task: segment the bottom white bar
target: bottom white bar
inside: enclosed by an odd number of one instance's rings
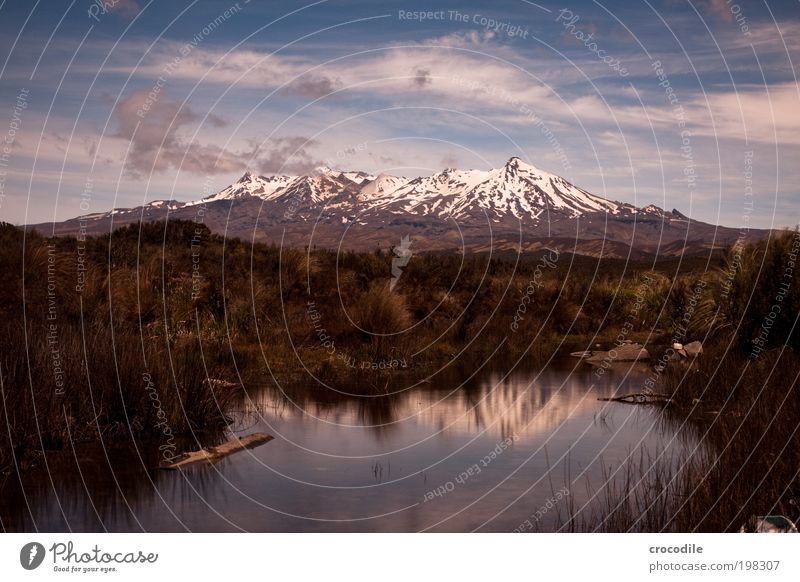
[[[385,580],[422,581],[438,578],[462,581],[486,581],[499,576],[543,580],[618,580],[741,580],[800,579],[800,536],[784,534],[449,534],[13,534],[1,534],[0,539],[0,580],[98,579],[111,580],[166,580],[168,575],[200,580],[249,579],[254,575],[272,580],[381,581]]]

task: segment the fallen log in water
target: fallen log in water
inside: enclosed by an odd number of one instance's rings
[[[171,462],[161,464],[159,468],[164,469],[177,469],[200,462],[213,462],[238,451],[248,448],[252,448],[272,440],[272,436],[262,433],[255,433],[239,438],[234,438],[220,445],[186,453],[179,456]]]
[[[607,398],[598,398],[599,401],[610,401],[634,404],[642,404],[667,403],[671,401],[670,397],[666,394],[652,393],[633,393],[629,394]]]

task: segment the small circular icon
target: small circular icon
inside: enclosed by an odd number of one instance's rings
[[[45,549],[42,544],[35,542],[30,542],[23,546],[20,552],[20,562],[23,568],[27,570],[33,570],[40,566],[45,557]]]

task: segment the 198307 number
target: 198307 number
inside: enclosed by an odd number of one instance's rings
[[[744,570],[758,570],[756,571],[765,570],[770,571],[778,569],[780,562],[779,560],[771,561],[766,561],[763,560],[759,561],[743,561]]]

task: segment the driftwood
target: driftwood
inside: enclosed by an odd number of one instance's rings
[[[671,400],[669,396],[665,394],[653,393],[633,393],[629,394],[607,398],[597,398],[601,401],[610,401],[627,403],[632,404],[643,404],[666,403],[670,402]]]
[[[165,463],[160,466],[161,469],[177,469],[200,462],[212,462],[236,452],[248,448],[252,448],[272,440],[272,436],[261,433],[255,433],[239,438],[234,438],[220,445],[182,454],[170,463]]]

